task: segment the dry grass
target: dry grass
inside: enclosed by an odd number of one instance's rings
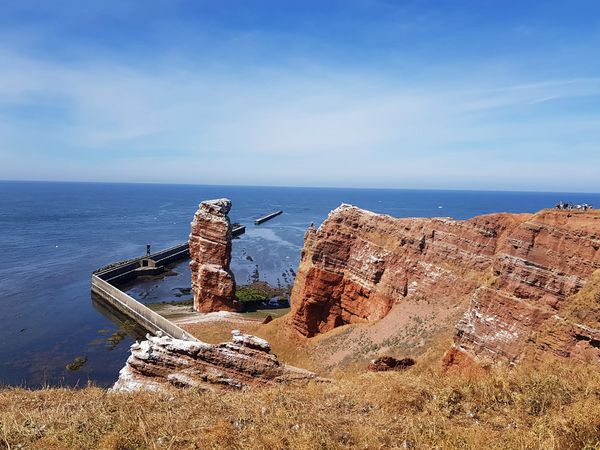
[[[254,334],[261,324],[260,322],[248,321],[237,321],[219,320],[219,321],[199,323],[197,324],[187,324],[181,325],[183,328],[197,338],[205,342],[214,344],[231,341],[231,330],[238,329],[245,333]]]
[[[560,314],[570,321],[587,325],[597,329],[600,318],[600,270],[596,270],[586,282],[585,287],[576,294],[572,296],[566,301],[564,306],[560,310]]]
[[[277,355],[280,360],[292,365],[323,373],[323,368],[320,359],[315,355],[322,350],[316,343],[317,341],[304,338],[297,335],[286,326],[287,315],[264,325],[259,322],[249,321],[220,321],[198,324],[187,324],[182,326],[190,333],[202,341],[214,344],[231,341],[231,330],[238,329],[245,333],[253,334],[265,339],[271,344],[273,352]]]
[[[285,386],[246,392],[204,394],[193,391],[174,390],[163,394],[144,393],[118,394],[95,388],[77,390],[53,389],[30,391],[19,389],[0,389],[0,449],[131,449],[290,448],[295,449],[380,448],[460,448],[563,449],[600,448],[600,374],[590,367],[547,364],[537,367],[493,372],[484,376],[468,376],[415,368],[403,373],[365,373],[358,375],[343,375],[329,383],[293,387]]]

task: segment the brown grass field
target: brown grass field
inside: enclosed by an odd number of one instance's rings
[[[300,387],[283,386],[243,392],[198,393],[192,390],[173,390],[160,394],[144,392],[129,394],[113,393],[93,387],[78,389],[46,389],[35,391],[12,388],[0,389],[0,449],[280,449],[338,449],[353,448],[376,449],[400,448],[409,449],[473,449],[496,448],[519,449],[600,449],[600,375],[595,368],[547,362],[534,366],[469,373],[445,373],[435,368],[423,369],[417,366],[404,372],[370,373],[334,373],[330,383],[312,383]]]

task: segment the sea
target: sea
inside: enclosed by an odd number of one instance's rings
[[[246,225],[247,232],[233,242],[232,269],[239,285],[257,276],[273,285],[293,283],[306,229],[312,222],[317,226],[342,202],[398,217],[448,217],[462,219],[493,212],[532,212],[555,205],[559,201],[600,206],[600,194],[428,190],[309,188],[139,184],[0,181],[0,384],[36,388],[47,386],[111,386],[128,357],[130,346],[138,336],[128,325],[92,298],[90,287],[92,271],[112,262],[143,255],[149,243],[154,252],[187,241],[193,216],[201,200],[226,197],[232,200],[231,221]],[[185,261],[173,267],[173,276],[129,287],[129,292],[145,303],[177,300],[190,284],[189,269]],[[255,218],[282,209],[283,214],[259,226],[254,225]],[[81,367],[70,365],[78,360]]]

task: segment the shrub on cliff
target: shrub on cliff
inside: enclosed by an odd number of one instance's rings
[[[265,292],[259,289],[250,287],[241,287],[236,290],[236,295],[239,301],[243,302],[256,301],[267,301],[271,298]]]

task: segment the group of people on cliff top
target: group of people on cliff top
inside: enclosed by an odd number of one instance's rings
[[[556,206],[556,209],[567,210],[581,210],[585,211],[593,209],[593,206],[587,203],[582,205],[578,204],[576,205],[567,203],[563,203],[561,200]]]

